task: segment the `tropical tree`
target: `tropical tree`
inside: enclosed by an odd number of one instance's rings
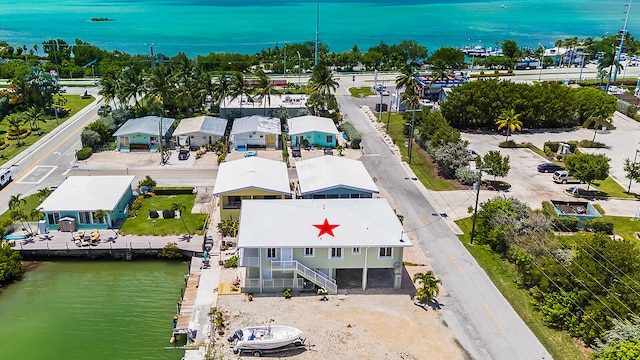
[[[186,209],[186,206],[182,203],[175,202],[173,203],[172,203],[170,208],[172,211],[176,211],[180,213],[180,218],[186,231],[187,231],[187,235],[190,236],[190,232],[185,222],[184,217]]]
[[[226,115],[226,99],[230,96],[232,91],[231,84],[227,74],[223,72],[216,80],[214,83],[214,94],[213,100],[219,107],[222,102],[223,107],[221,108],[225,109],[225,117]]]
[[[35,208],[30,211],[29,216],[32,220],[40,220],[44,219],[44,214],[40,208]]]
[[[503,110],[497,121],[496,120],[496,125],[498,125],[498,130],[505,128],[507,129],[506,136],[506,140],[508,143],[508,138],[510,134],[514,131],[520,131],[522,126],[522,121],[518,120],[521,114],[516,114],[514,108],[509,110]]]
[[[8,202],[8,206],[10,210],[17,210],[22,208],[23,207],[21,206],[26,204],[26,199],[22,198],[22,194],[18,193],[19,194],[11,195],[11,196]]]
[[[479,156],[475,158],[476,168],[490,168],[487,173],[494,176],[494,182],[497,176],[503,177],[507,176],[510,169],[510,165],[509,163],[510,157],[507,155],[503,157],[499,151],[493,150],[487,153],[482,157]]]
[[[136,109],[140,107],[139,101],[139,97],[144,93],[144,88],[145,84],[143,76],[142,67],[134,65],[132,66],[124,67],[120,76],[121,90],[129,101],[132,97],[134,101],[134,105]]]
[[[395,81],[397,89],[405,89],[412,88],[417,89],[419,83],[417,79],[419,75],[418,71],[410,64],[406,63],[400,70],[400,74],[396,77],[396,81]]]
[[[240,116],[242,116],[242,109],[243,97],[247,95],[247,101],[253,101],[251,96],[253,90],[251,86],[247,85],[243,73],[237,73],[230,79],[230,95],[232,99],[239,99],[239,106]]]
[[[510,59],[510,65],[512,69],[515,64],[522,56],[522,52],[517,45],[516,41],[512,40],[504,40],[501,46],[504,55]]]
[[[157,65],[152,69],[151,74],[147,80],[146,85],[146,97],[150,100],[159,102],[161,105],[163,113],[173,105],[173,94],[176,88],[174,85],[174,81],[171,68],[165,64]]]
[[[329,94],[336,91],[340,84],[334,79],[330,69],[326,66],[322,64],[317,64],[319,65],[314,66],[311,77],[309,82],[312,92],[324,94]]]
[[[593,125],[594,129],[594,135],[591,143],[595,142],[595,138],[597,134],[597,130],[605,126],[610,130],[613,126],[612,117],[612,113],[605,107],[601,107],[593,110],[591,114],[583,124],[583,127],[588,128]]]
[[[42,188],[37,191],[37,197],[42,201],[48,197],[53,191],[51,188],[45,187],[46,188]]]
[[[415,284],[420,286],[416,291],[416,298],[421,302],[426,302],[433,299],[438,296],[439,292],[439,284],[441,284],[441,280],[437,279],[432,271],[428,271],[425,273],[416,273],[413,278],[413,281]]]
[[[23,113],[13,113],[5,117],[6,120],[8,124],[9,128],[16,136],[17,146],[21,146],[20,138],[20,134],[21,126],[24,122],[25,120]]]
[[[588,184],[587,191],[591,184],[594,180],[605,180],[608,176],[610,168],[609,158],[602,154],[590,154],[583,153],[579,154],[574,154],[566,157],[565,161],[565,165],[568,171],[577,179]]]
[[[258,85],[256,89],[256,94],[260,100],[263,104],[263,113],[266,117],[266,109],[267,103],[270,108],[271,102],[271,95],[275,93],[275,86],[261,68],[260,68],[255,72],[258,77]]]
[[[640,164],[636,162],[631,162],[630,158],[626,158],[624,161],[624,170],[626,173],[625,177],[630,180],[627,193],[630,193],[630,189],[632,181],[639,182],[640,182]]]
[[[108,213],[107,211],[102,209],[98,209],[93,213],[93,217],[95,221],[96,220],[100,223],[105,223],[106,221],[107,225],[109,225],[108,220]]]
[[[32,128],[36,128],[38,132],[38,136],[40,136],[41,135],[40,128],[38,125],[39,122],[45,122],[44,116],[44,112],[40,109],[39,109],[34,106],[30,106],[26,113],[26,114],[29,119],[30,119]]]
[[[24,211],[20,208],[16,208],[16,209],[10,211],[10,216],[12,220],[20,222],[23,228],[25,228],[25,220],[28,220],[26,215]],[[32,233],[32,229],[27,221],[26,223],[26,227],[29,228],[29,232]]]

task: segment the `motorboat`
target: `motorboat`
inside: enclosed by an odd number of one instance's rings
[[[237,339],[237,343],[234,347],[234,352],[242,350],[263,350],[274,349],[289,345],[298,341],[303,334],[301,330],[290,326],[280,325],[268,325],[266,326],[254,326],[246,327],[236,331],[228,340],[231,343]]]

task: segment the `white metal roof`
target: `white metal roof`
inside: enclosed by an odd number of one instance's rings
[[[169,118],[154,116],[146,116],[146,117],[130,119],[117,130],[112,136],[124,136],[137,133],[145,134],[153,136],[159,136],[160,124],[162,124],[163,136],[166,136],[174,121],[174,118]]]
[[[320,132],[330,134],[340,134],[333,120],[329,118],[308,115],[288,119],[289,129],[289,134],[292,135],[301,134],[311,132]]]
[[[233,135],[251,132],[257,132],[275,134],[281,134],[281,126],[280,119],[271,117],[267,117],[255,115],[235,119],[232,126],[231,135]]]
[[[296,170],[300,187],[301,194],[306,194],[341,187],[350,188],[355,190],[366,191],[374,193],[379,193],[378,189],[362,162],[338,156],[323,156],[301,161],[296,163]]]
[[[197,134],[204,134],[222,136],[224,135],[228,120],[225,119],[207,116],[200,116],[198,117],[182,119],[174,131],[172,136],[179,136]]]
[[[43,201],[40,207],[43,211],[94,211],[100,209],[110,211],[114,210],[123,195],[131,188],[131,184],[135,177],[133,176],[70,176],[48,197]]]
[[[220,164],[214,188],[214,195],[219,195],[250,188],[270,191],[287,195],[291,194],[286,163],[257,157],[249,157]]]
[[[386,200],[387,199],[322,199],[304,200],[300,199],[282,200],[251,200],[243,201],[240,218],[238,241],[238,247],[245,248],[292,247],[296,248],[311,247],[407,247],[412,245],[396,215]]]

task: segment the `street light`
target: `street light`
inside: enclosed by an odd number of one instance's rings
[[[302,85],[301,84],[301,79],[300,81],[301,73],[301,56],[299,52],[300,51],[296,51],[299,59],[299,63],[298,65],[299,69],[298,80],[298,86]]]
[[[477,210],[479,199],[480,188],[481,186],[482,171],[491,171],[494,169],[490,168],[481,168],[475,170],[478,171],[478,180],[476,184],[475,185],[477,190],[476,193],[476,198],[473,219],[472,226],[472,230],[470,240],[470,244],[473,244],[473,240],[475,236],[475,229]]]
[[[620,62],[621,53],[622,53],[625,36],[627,32],[627,27],[630,10],[632,0],[630,0],[628,5],[628,8],[626,12],[626,16],[624,26],[622,31],[621,29],[621,36],[620,47],[619,47],[615,61]],[[613,81],[615,82],[617,78],[617,74],[618,70],[617,65],[614,70],[613,77]]]
[[[546,48],[543,44],[539,43],[538,43],[541,47],[542,45],[543,50],[541,54],[541,58],[539,66],[540,66],[539,77],[538,81],[540,82],[541,81],[542,69],[543,69],[544,53],[546,52]]]
[[[636,149],[634,159],[632,166],[633,172],[635,172],[636,168],[636,163],[638,152],[640,152],[640,150]],[[630,194],[630,189],[633,178],[631,177],[629,182],[628,189],[627,193]]]

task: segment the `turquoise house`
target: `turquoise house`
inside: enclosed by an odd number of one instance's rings
[[[112,227],[119,220],[128,218],[128,205],[132,200],[133,194],[131,185],[135,177],[131,176],[71,176],[40,204],[39,208],[44,214],[49,230],[72,231],[94,229],[106,229]],[[106,220],[95,215],[98,210],[104,210],[107,214]]]
[[[304,199],[317,199],[348,198],[352,199],[363,198],[373,198],[379,191],[373,180],[362,163],[360,161],[338,156],[323,156],[301,161],[296,163],[296,169],[298,180],[296,187],[296,197]]]
[[[112,135],[116,137],[116,146],[118,150],[122,152],[143,151],[155,152],[159,151],[160,145],[166,146],[168,138],[170,137],[173,126],[174,119],[155,116],[146,116],[146,117],[131,119],[124,124]]]
[[[335,148],[337,145],[337,138],[340,134],[332,119],[309,115],[307,116],[296,117],[288,119],[289,133],[291,140],[291,146],[295,147],[318,146],[322,147]]]

